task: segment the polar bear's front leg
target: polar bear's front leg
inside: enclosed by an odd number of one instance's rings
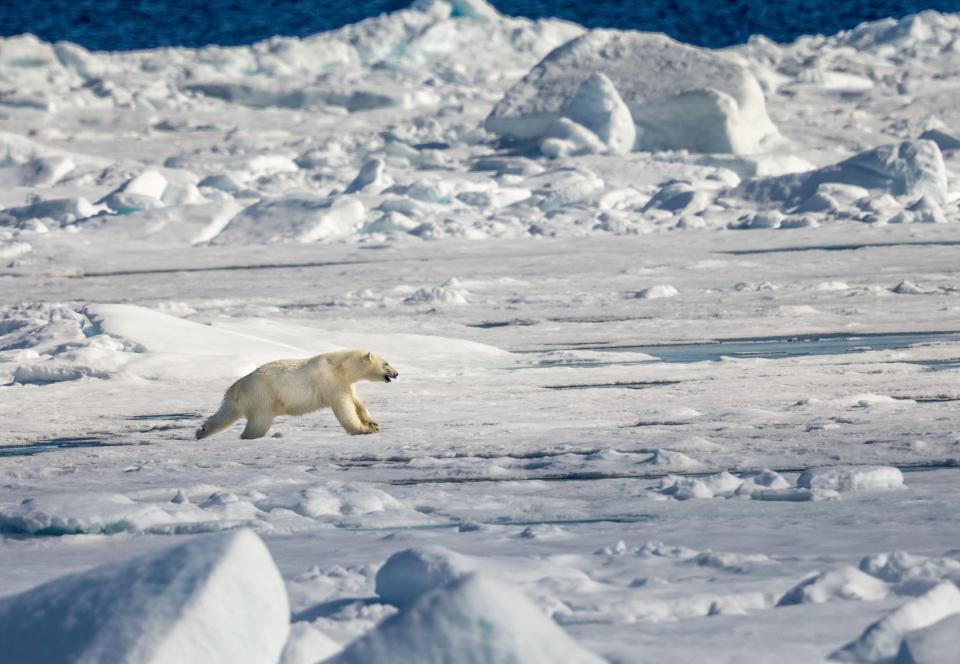
[[[362,423],[373,429],[375,431],[379,431],[379,426],[372,418],[364,404],[355,395],[353,399],[357,414]]]
[[[332,405],[332,409],[338,421],[349,434],[353,435],[375,433],[380,429],[374,425],[367,424],[362,421],[357,409],[353,397],[347,397],[339,400]]]

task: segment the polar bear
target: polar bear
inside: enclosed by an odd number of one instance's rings
[[[307,359],[279,360],[265,364],[233,383],[227,390],[219,410],[204,422],[196,432],[196,438],[201,439],[222,431],[242,417],[247,418],[246,426],[241,435],[241,439],[252,439],[264,436],[277,415],[301,415],[329,406],[340,423],[349,434],[366,434],[378,432],[379,427],[356,394],[354,383],[362,380],[390,382],[398,377],[398,373],[384,358],[365,350],[346,350],[322,354]]]

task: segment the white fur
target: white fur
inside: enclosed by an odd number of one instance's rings
[[[354,383],[363,380],[389,382],[399,374],[381,357],[365,350],[348,350],[322,354],[306,359],[276,361],[265,364],[233,383],[227,390],[219,410],[204,422],[195,434],[198,439],[207,437],[225,429],[242,417],[248,421],[240,437],[246,439],[263,437],[269,429],[274,418],[280,415],[302,415],[328,406],[332,409],[337,419],[349,434],[365,434],[379,432],[379,427],[356,394]]]

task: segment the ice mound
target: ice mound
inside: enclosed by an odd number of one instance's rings
[[[350,236],[362,226],[365,213],[364,205],[358,200],[348,197],[334,199],[304,194],[293,194],[285,196],[262,200],[246,208],[230,221],[221,233],[212,240],[212,244],[253,244],[287,242],[292,241],[305,243],[334,240]]]
[[[0,131],[0,183],[30,186],[52,186],[75,171],[80,160],[78,156],[40,144],[22,136]]]
[[[687,500],[693,498],[748,498],[756,500],[797,502],[832,499],[840,496],[836,490],[825,488],[793,487],[780,473],[767,469],[747,471],[737,477],[726,471],[706,476],[682,476],[670,475],[661,479],[651,490],[662,495],[671,497],[678,500]],[[698,466],[690,466],[687,470],[695,470],[700,466],[699,462],[689,459]],[[651,461],[657,459],[655,454]]]
[[[884,582],[853,567],[848,566],[815,575],[801,582],[782,596],[776,606],[784,606],[811,603],[821,603],[834,600],[854,600],[873,601],[882,599],[889,594],[889,586]]]
[[[223,377],[250,370],[260,363],[292,354],[307,355],[303,349],[264,338],[190,321],[143,307],[123,304],[91,304],[79,310],[60,304],[15,307],[3,312],[0,318],[0,330],[10,330],[9,334],[0,334],[0,350],[19,349],[24,352],[8,361],[0,356],[0,373],[12,370],[14,381],[20,383],[45,383],[79,379],[86,377],[109,378],[122,373],[154,378],[182,376],[183,361],[188,362],[194,375]],[[202,368],[197,365],[197,357],[204,357]]]
[[[948,557],[930,557],[914,555],[901,551],[896,551],[889,553],[879,553],[870,555],[862,559],[859,565],[860,570],[885,581],[900,584],[921,581],[930,582],[950,578],[960,582],[960,560]]]
[[[614,153],[626,153],[632,151],[636,136],[636,129],[629,109],[620,96],[612,81],[602,73],[593,73],[582,82],[564,111],[564,116],[591,131]]]
[[[256,503],[261,509],[270,510],[280,507],[291,510],[303,516],[314,518],[334,516],[362,515],[403,508],[402,503],[388,493],[365,484],[356,483],[330,482],[323,485],[305,488],[286,498],[278,497],[265,499]]]
[[[939,293],[939,289],[921,286],[909,280],[903,280],[890,289],[891,292],[902,295],[927,295]]]
[[[524,182],[524,186],[531,190],[540,210],[547,213],[568,205],[580,203],[596,197],[606,186],[604,180],[591,170],[582,167],[578,168],[561,167],[531,176]]]
[[[472,573],[482,573],[509,579],[513,583],[542,584],[548,580],[561,580],[564,584],[591,588],[592,582],[588,576],[575,567],[545,559],[508,558],[494,560],[466,555],[438,546],[421,546],[396,552],[385,562],[376,575],[376,591],[383,601],[403,608],[412,605],[420,596],[453,580]]]
[[[671,546],[658,541],[648,541],[635,550],[635,555],[644,558],[661,558],[670,559],[705,567],[724,570],[739,573],[747,572],[751,566],[771,564],[775,561],[764,554],[752,554],[733,552],[717,552],[710,550],[701,551],[681,546]]]
[[[419,289],[404,298],[404,303],[409,304],[424,304],[428,303],[451,304],[469,304],[469,294],[462,286],[456,278],[452,278],[438,287],[427,287]]]
[[[667,284],[659,284],[647,288],[637,292],[634,296],[638,299],[657,299],[674,297],[679,294],[679,291],[671,285]]]
[[[7,261],[14,260],[31,252],[33,248],[31,244],[27,242],[15,241],[9,242],[0,242],[0,261]]]
[[[75,492],[71,493],[50,494],[27,498],[16,504],[0,505],[0,532],[23,533],[37,536],[75,534],[112,534],[121,532],[172,533],[213,531],[257,523],[260,513],[252,503],[229,493],[216,493],[200,505],[194,505],[186,501],[154,502],[149,501],[137,502],[122,494],[98,492]]]
[[[38,535],[56,535],[78,533],[111,533],[125,531],[142,531],[174,522],[174,515],[155,504],[140,504],[121,494],[103,493],[68,493],[48,495],[25,499],[18,504],[0,507],[0,531]]]
[[[150,209],[164,205],[162,199],[168,184],[167,179],[160,173],[154,170],[147,170],[129,180],[100,200],[97,204],[105,204],[112,210],[121,214],[125,214],[142,209]]]
[[[467,661],[477,664],[540,664],[544,662],[563,662],[567,664],[600,664],[603,660],[580,646],[524,596],[512,588],[485,577],[472,574],[455,580],[421,597],[416,603],[384,621],[372,631],[347,646],[341,654],[330,660],[330,664],[398,664],[456,662]]]
[[[635,127],[635,150],[686,149],[699,152],[724,153],[752,153],[779,135],[767,115],[763,93],[755,78],[745,67],[705,50],[685,45],[660,34],[595,29],[555,49],[505,94],[484,122],[487,130],[513,139],[534,139],[542,137],[551,123],[565,116],[575,116],[602,131],[604,120],[594,121],[600,109],[609,108],[610,123],[621,126],[623,117],[612,92],[616,93],[629,110]],[[611,84],[585,81],[601,73]],[[617,131],[617,144],[623,147],[629,136]]]
[[[382,186],[384,179],[384,173],[385,163],[383,159],[375,158],[365,162],[354,179],[347,187],[344,191],[345,194],[350,194],[362,191],[370,187]]]
[[[780,473],[769,469],[759,469],[741,473],[739,477],[744,482],[738,489],[738,493],[749,493],[758,490],[765,490],[769,489],[776,490],[789,488],[790,484]]]
[[[376,591],[383,601],[402,608],[412,605],[423,595],[460,577],[477,570],[477,566],[472,558],[438,546],[429,546],[402,550],[389,557],[376,575]]]
[[[0,599],[0,645],[5,663],[28,664],[39,662],[211,662],[258,664],[277,661],[288,635],[289,607],[283,581],[264,543],[251,532],[242,530],[195,539],[163,551],[60,578],[23,593]]]
[[[830,489],[842,492],[864,490],[879,490],[904,488],[902,471],[894,467],[884,466],[836,466],[832,467],[811,468],[804,471],[797,480],[798,487],[810,489]]]
[[[898,655],[903,637],[910,632],[928,627],[950,616],[960,613],[960,591],[952,582],[942,582],[921,596],[910,600],[868,627],[859,638],[834,652],[830,655],[830,659],[837,661],[863,663],[891,662]]]
[[[669,476],[661,480],[655,490],[663,495],[670,496],[678,500],[685,500],[696,498],[731,497],[743,482],[728,472],[723,472],[701,478]]]
[[[842,162],[806,173],[799,173],[770,178],[762,178],[746,181],[732,191],[733,195],[742,197],[762,204],[793,207],[800,206],[823,207],[816,199],[818,195],[822,197],[824,188],[837,184],[850,185],[864,189],[885,192],[914,201],[926,197],[939,205],[943,205],[947,197],[947,175],[942,155],[935,142],[928,140],[916,140],[881,146],[858,154]]]
[[[957,660],[957,641],[960,634],[960,614],[954,614],[935,623],[926,628],[908,633],[903,640],[896,659],[895,664],[954,664]]]
[[[824,500],[828,500],[838,498],[840,494],[836,491],[828,489],[811,489],[792,487],[774,488],[755,489],[748,494],[752,499],[756,500],[782,502],[802,502]]]
[[[19,227],[32,220],[50,220],[60,225],[65,225],[94,216],[104,209],[104,206],[95,205],[82,197],[62,198],[41,200],[22,206],[12,207],[0,210],[0,226],[10,225]]]
[[[696,470],[704,468],[704,464],[682,452],[664,449],[657,449],[650,457],[642,462],[651,466],[668,467],[677,470]]]

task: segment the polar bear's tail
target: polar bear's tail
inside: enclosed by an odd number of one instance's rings
[[[204,422],[196,432],[196,439],[202,439],[217,433],[227,428],[243,415],[228,394],[224,399],[218,411]]]

